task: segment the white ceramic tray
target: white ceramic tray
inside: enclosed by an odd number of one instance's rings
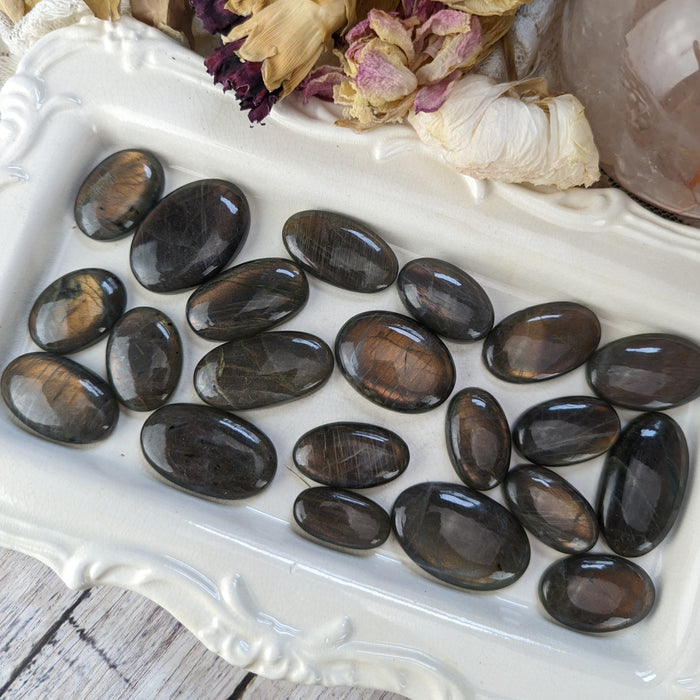
[[[78,448],[49,443],[28,433],[0,406],[0,545],[26,552],[51,566],[71,588],[108,583],[140,592],[169,610],[209,647],[230,662],[269,677],[307,683],[360,685],[396,691],[417,699],[498,698],[550,700],[599,697],[697,697],[700,693],[700,487],[693,469],[682,517],[665,544],[639,560],[658,585],[658,603],[650,616],[634,628],[606,636],[581,635],[557,625],[543,613],[536,592],[539,575],[556,554],[534,540],[531,567],[514,586],[479,595],[455,589],[421,573],[391,539],[372,554],[354,555],[322,547],[301,535],[290,521],[292,499],[305,485],[289,466],[292,444],[307,429],[329,420],[360,419],[389,426],[404,436],[411,449],[411,465],[401,478],[369,493],[388,510],[402,488],[426,479],[455,480],[442,437],[445,406],[418,416],[396,414],[366,402],[336,371],[323,390],[293,404],[246,412],[275,442],[280,458],[279,472],[268,490],[245,502],[223,503],[192,496],[160,480],[140,454],[138,436],[144,416],[124,410],[114,434],[102,443]],[[323,208],[352,214],[371,224],[394,246],[402,263],[419,254],[449,258],[473,274],[490,293],[498,318],[532,303],[566,298],[588,304],[601,317],[604,341],[644,330],[678,331],[700,341],[700,232],[657,218],[612,189],[549,193],[464,179],[425,150],[407,127],[391,127],[361,136],[334,126],[332,109],[319,102],[305,106],[293,98],[276,108],[264,126],[251,127],[233,99],[211,83],[199,57],[129,18],[110,25],[93,20],[47,35],[26,58],[0,94],[0,289],[0,364],[31,348],[25,322],[35,295],[60,274],[84,266],[103,266],[123,276],[131,305],[154,304],[172,315],[186,342],[184,374],[174,400],[196,400],[190,377],[195,362],[211,345],[190,333],[182,315],[187,294],[157,295],[138,287],[128,268],[129,239],[105,244],[87,239],[73,224],[72,205],[79,183],[98,161],[121,147],[153,148],[165,164],[167,191],[198,177],[225,177],[239,183],[250,199],[253,223],[250,237],[237,261],[285,252],[280,237],[283,221],[298,209]],[[480,346],[451,345],[458,370],[457,389],[476,384],[494,392],[512,422],[525,407],[547,398],[588,391],[582,370],[540,385],[519,388],[494,379],[480,365]],[[332,345],[337,328],[352,314],[371,308],[401,309],[395,289],[361,296],[312,281],[310,303],[287,327],[315,332]],[[687,431],[694,467],[698,466],[698,403],[670,411]],[[601,460],[566,468],[566,476],[593,499]],[[103,373],[104,342],[74,357]]]

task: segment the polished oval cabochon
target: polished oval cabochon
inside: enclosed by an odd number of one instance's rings
[[[61,442],[81,444],[93,442],[105,438],[112,432],[119,418],[119,406],[113,391],[101,377],[71,359],[50,353],[35,352],[16,357],[4,369],[0,383],[3,398],[8,407],[21,422],[44,437]]]
[[[237,185],[224,180],[206,179],[186,184],[167,195],[152,209],[139,226],[131,243],[130,262],[133,274],[144,287],[154,292],[174,292],[200,285],[220,272],[240,251],[247,237],[250,225],[250,211],[246,197]]]
[[[141,444],[143,453],[150,465],[162,476],[180,487],[197,494],[224,499],[239,499],[254,496],[269,485],[275,474],[277,466],[277,456],[273,443],[266,434],[249,421],[222,410],[197,404],[167,404],[152,413],[145,422],[141,431]]]
[[[309,210],[295,213],[285,222],[282,235],[284,244],[291,257],[308,272],[321,280],[338,287],[361,293],[373,293],[381,291],[393,283],[398,273],[398,262],[394,252],[381,236],[365,224],[344,214],[319,210]]]
[[[132,232],[159,199],[163,191],[165,178],[163,168],[156,155],[149,151],[140,149],[126,149],[110,155],[101,162],[87,175],[76,196],[74,211],[76,222],[81,231],[91,238],[106,241],[118,239]]]
[[[451,354],[440,338],[408,316],[389,311],[372,311],[359,314],[348,320],[337,334],[335,348],[336,359],[340,370],[353,388],[374,403],[399,412],[422,412],[435,408],[447,399],[455,384],[455,368]]]
[[[293,462],[302,474],[320,483],[341,488],[366,488],[386,483],[400,476],[407,468],[409,461],[409,448],[403,439],[392,431],[382,427],[358,422],[338,422],[319,426],[309,431],[298,439],[293,449]]]
[[[554,378],[570,371],[583,364],[597,348],[601,333],[599,320],[591,310],[575,302],[557,301],[532,306],[513,313],[502,320],[493,328],[484,341],[482,356],[486,367],[496,376],[505,381],[516,383],[538,382]]]
[[[504,507],[483,493],[462,485],[445,482],[422,482],[409,487],[400,494],[395,501],[392,512],[393,530],[402,548],[417,565],[436,578],[456,586],[472,590],[495,590],[514,583],[525,571],[530,559],[530,546],[526,533],[515,517]]]
[[[336,546],[362,550],[377,547],[387,539],[391,532],[390,516],[374,501],[362,495],[342,489],[324,486],[305,489],[296,498],[293,507],[293,515],[298,525],[306,532],[321,541]]]

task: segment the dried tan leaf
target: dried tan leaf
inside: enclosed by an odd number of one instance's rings
[[[229,11],[242,16],[248,16],[260,10],[265,6],[274,1],[275,0],[228,0],[225,6]]]
[[[12,22],[15,23],[19,21],[25,14],[25,8],[23,0],[0,0],[0,11],[7,15]]]
[[[119,0],[84,0],[85,2],[96,17],[103,20],[114,20],[118,19],[120,15],[119,10]]]
[[[192,31],[192,23],[194,12],[188,0],[131,0],[131,11],[133,17],[145,23],[158,28],[167,27],[177,32],[185,35],[191,47],[195,43]]]

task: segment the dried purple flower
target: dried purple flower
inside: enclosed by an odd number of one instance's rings
[[[189,0],[194,12],[201,21],[204,29],[211,34],[227,33],[236,25],[245,20],[245,17],[234,13],[225,8],[228,0]]]
[[[273,106],[277,101],[282,88],[269,92],[265,86],[261,76],[262,62],[242,61],[236,52],[244,41],[243,39],[225,44],[215,50],[205,61],[205,66],[216,82],[223,86],[224,91],[233,90],[242,110],[249,110],[248,118],[252,123],[262,121],[270,112]]]

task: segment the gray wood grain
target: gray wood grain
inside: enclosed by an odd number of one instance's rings
[[[7,699],[26,698],[79,699],[84,698],[150,700],[154,698],[197,698],[234,700],[403,700],[401,695],[357,688],[325,688],[264,679],[230,665],[204,647],[191,633],[160,607],[135,593],[109,587],[97,587],[81,592],[72,591],[47,567],[28,556],[0,548],[0,632],[3,641],[0,650],[0,696]]]

